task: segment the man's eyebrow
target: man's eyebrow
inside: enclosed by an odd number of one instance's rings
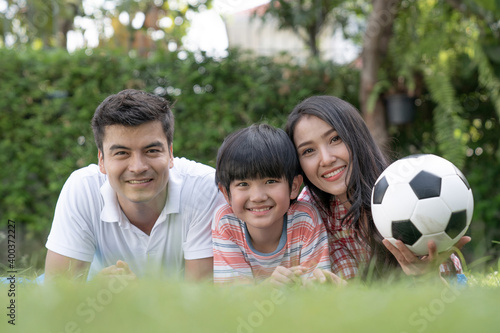
[[[119,150],[123,149],[126,150],[130,150],[130,148],[125,146],[115,144],[113,145],[109,148],[110,151],[115,150]]]
[[[109,150],[111,151],[116,150],[131,150],[131,148],[121,145],[117,144],[113,144],[115,145],[110,146]],[[143,149],[147,149],[153,147],[164,147],[164,145],[163,143],[159,141],[154,141],[156,142],[153,142],[144,147]]]
[[[144,149],[150,148],[153,147],[164,147],[164,144],[163,143],[159,141],[154,141],[156,142],[153,142],[144,147]]]

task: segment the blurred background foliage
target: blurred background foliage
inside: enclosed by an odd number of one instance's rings
[[[19,248],[27,266],[43,267],[44,246],[60,189],[71,172],[97,160],[97,154],[90,126],[90,120],[97,105],[107,96],[127,88],[141,89],[163,96],[173,103],[176,120],[174,154],[196,160],[213,166],[218,147],[228,133],[255,122],[266,122],[281,128],[293,106],[306,97],[321,94],[335,95],[352,103],[368,118],[380,107],[384,112],[391,95],[403,93],[410,97],[416,112],[414,121],[402,124],[391,123],[384,114],[380,114],[382,127],[388,139],[387,150],[393,159],[416,153],[433,153],[449,159],[463,171],[472,186],[475,200],[474,217],[469,232],[474,241],[463,250],[470,264],[478,269],[486,269],[499,258],[500,220],[500,130],[500,57],[499,6],[488,0],[468,1],[449,0],[401,1],[388,9],[394,15],[386,48],[379,58],[375,81],[369,87],[367,99],[362,98],[364,66],[357,63],[339,64],[322,59],[317,39],[310,36],[309,44],[317,45],[306,62],[297,62],[291,55],[284,53],[266,57],[231,48],[225,57],[212,57],[201,51],[189,52],[182,47],[183,37],[189,25],[189,13],[211,6],[211,1],[120,1],[113,11],[102,9],[99,14],[86,15],[79,0],[53,0],[51,8],[45,1],[9,1],[9,9],[17,5],[19,10],[2,13],[0,53],[0,194],[0,228],[4,227],[9,219],[16,221],[24,242]],[[345,28],[349,17],[355,17],[360,27],[358,32],[345,32],[346,36],[362,44],[371,36],[364,33],[369,21],[370,9],[379,1],[336,1],[333,9],[320,0],[322,15],[303,15],[304,11],[315,7],[312,1],[289,2],[286,11],[275,10],[288,1],[272,1],[265,19],[285,12],[280,21],[284,30],[304,23],[304,29],[315,25],[314,18],[324,21],[328,17],[323,11],[333,11],[339,27]],[[91,18],[110,19],[114,28],[114,36],[108,37],[102,32],[98,46],[67,52],[65,39],[77,16]],[[154,13],[153,18],[147,14],[140,29],[117,18],[124,11],[132,18],[138,13]],[[158,24],[166,16],[175,24]],[[45,20],[40,19],[41,9],[45,14]],[[164,35],[152,38],[159,30]]]
[[[355,101],[359,73],[355,70],[325,62],[313,62],[306,66],[293,65],[284,59],[278,62],[266,57],[250,57],[235,50],[223,59],[213,59],[201,53],[182,53],[182,61],[176,52],[158,52],[149,58],[131,58],[109,50],[95,50],[90,56],[83,50],[70,55],[63,50],[38,51],[28,50],[22,51],[0,49],[0,96],[0,161],[5,167],[0,169],[0,221],[4,226],[9,218],[18,222],[19,227],[24,227],[29,240],[43,242],[50,228],[54,207],[63,184],[73,170],[97,161],[97,152],[89,122],[95,109],[107,96],[127,88],[141,89],[163,96],[172,102],[176,119],[174,154],[196,160],[213,166],[218,148],[225,136],[236,129],[261,121],[282,127],[290,110],[302,99],[315,94],[333,94]]]

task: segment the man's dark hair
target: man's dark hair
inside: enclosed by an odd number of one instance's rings
[[[275,128],[266,124],[254,124],[254,125],[237,131],[227,136],[218,151],[216,166],[216,172],[215,181],[226,189],[230,196],[229,187],[232,181],[240,179],[275,178],[285,178],[288,182],[291,189],[294,177],[300,174],[300,166],[294,146],[287,134],[283,130]]]
[[[153,121],[160,121],[167,139],[169,146],[172,145],[174,129],[174,118],[168,101],[161,97],[145,92],[131,89],[127,89],[106,98],[97,108],[92,119],[92,127],[97,148],[101,151],[103,150],[103,141],[105,133],[105,127],[110,125],[137,126]]]

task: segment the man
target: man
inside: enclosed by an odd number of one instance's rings
[[[182,158],[174,158],[172,145],[174,128],[174,118],[167,101],[161,97],[135,90],[126,90],[106,98],[96,110],[91,122],[98,151],[98,165],[92,164],[73,173],[65,183],[56,206],[53,224],[46,244],[47,252],[45,272],[46,279],[61,276],[86,278],[89,270],[92,276],[99,271],[101,275],[164,276],[177,276],[183,272],[186,280],[198,280],[212,277],[213,267],[211,229],[211,220],[215,209],[226,201],[215,185],[213,168]]]

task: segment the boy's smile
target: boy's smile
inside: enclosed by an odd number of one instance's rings
[[[290,206],[290,200],[295,199],[298,194],[302,180],[301,175],[294,178],[291,191],[288,182],[285,178],[278,179],[274,178],[261,178],[255,179],[235,180],[230,183],[229,195],[225,188],[221,188],[235,215],[246,224],[249,234],[253,239],[262,235],[281,235],[283,224],[283,218]]]

